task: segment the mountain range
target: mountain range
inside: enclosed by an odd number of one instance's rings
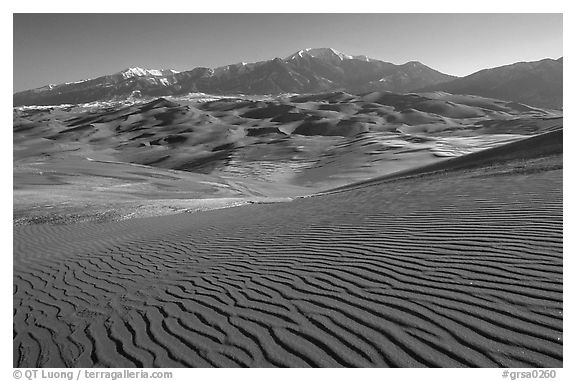
[[[458,94],[478,95],[520,102],[535,106],[562,109],[562,78],[563,60],[547,59],[535,62],[523,62],[492,69],[486,69],[462,78],[442,73],[416,61],[399,65],[363,56],[347,55],[330,48],[309,48],[297,52],[286,57],[252,63],[240,63],[214,68],[198,67],[188,71],[179,72],[174,70],[149,70],[136,67],[127,69],[115,74],[69,83],[50,85],[35,89],[14,93],[13,106],[74,104],[132,97],[174,96],[197,92],[212,94],[249,94],[316,93],[331,91],[345,91],[351,93],[363,93],[375,91],[386,91],[400,93],[423,91],[443,91]]]
[[[443,91],[455,94],[464,94],[509,100],[534,106],[556,109],[562,109],[563,93],[563,57],[556,60],[548,59],[532,62],[520,62],[491,69],[482,70],[465,77],[442,83],[438,83],[422,90],[428,90]]]

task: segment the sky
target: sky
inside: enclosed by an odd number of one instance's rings
[[[312,47],[329,47],[351,55],[363,55],[397,64],[415,60],[447,74],[464,76],[485,68],[520,62],[562,57],[562,14],[416,14],[369,13],[365,14],[255,14],[13,14],[13,74],[14,92],[46,85],[80,80],[118,72],[126,68],[136,66],[151,69],[172,69],[183,71],[199,67],[216,67],[239,62],[253,62],[287,56],[301,49]]]

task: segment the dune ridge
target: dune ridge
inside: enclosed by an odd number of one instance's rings
[[[321,194],[353,189],[371,184],[377,184],[388,181],[414,176],[423,176],[442,172],[464,170],[505,163],[513,161],[517,161],[562,154],[563,148],[563,129],[559,128],[548,132],[529,137],[503,145],[489,148],[444,161],[400,171],[371,179],[354,183],[322,192]]]
[[[306,195],[463,155],[562,127],[562,113],[494,99],[437,92],[422,94],[397,94],[379,91],[356,95],[338,92],[302,95],[225,97],[210,100],[177,98],[54,107],[16,107],[13,112],[13,135],[14,223],[74,223],[82,221],[111,221],[133,216],[166,214],[182,210],[180,199],[196,199],[203,205],[215,198],[237,198],[239,202],[247,202],[260,197],[292,197]]]
[[[562,151],[543,156],[522,154],[524,171],[510,171],[509,160],[421,177],[410,177],[279,204],[251,205],[182,215],[145,218],[105,224],[85,224],[62,226],[37,225],[14,227],[14,318],[13,363],[15,367],[456,367],[563,367],[562,222]],[[547,137],[561,146],[561,132]]]

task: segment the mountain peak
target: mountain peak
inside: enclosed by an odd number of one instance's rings
[[[178,95],[193,92],[199,92],[215,94],[256,94],[311,93],[332,90],[365,91],[389,91],[404,92],[450,80],[453,78],[438,72],[410,68],[369,58],[365,56],[351,56],[330,48],[309,48],[298,51],[285,59],[279,58],[252,63],[238,63],[215,68],[197,68],[183,72],[178,76],[174,70],[147,69],[139,66],[133,66],[116,73],[82,81],[83,85],[69,83],[32,91],[15,93],[13,97],[14,105],[41,104],[85,103],[100,100],[125,98],[137,94],[143,96]]]
[[[306,56],[317,58],[332,59],[336,58],[340,60],[353,59],[353,57],[349,55],[346,55],[332,48],[307,48],[297,52],[286,58],[286,60],[292,60]]]
[[[310,57],[327,60],[335,62],[353,59],[368,62],[372,62],[376,60],[365,55],[356,55],[354,56],[345,54],[335,49],[331,48],[306,48],[295,53],[289,56],[284,60],[288,61],[295,60],[305,57],[305,56]]]
[[[158,69],[146,69],[139,67],[130,67],[118,73],[120,75],[125,79],[133,77],[150,76],[164,76],[178,73],[179,72],[171,69],[156,70]]]

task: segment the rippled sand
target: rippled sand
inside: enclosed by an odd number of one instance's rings
[[[402,178],[385,178],[334,192],[278,204],[250,205],[196,213],[95,224],[89,223],[63,226],[35,225],[14,227],[14,367],[236,367],[462,367],[563,367],[562,233],[562,132],[547,136],[542,144],[551,149],[540,152],[529,144],[512,146],[517,155],[504,155],[498,160],[462,168],[455,166]]]

